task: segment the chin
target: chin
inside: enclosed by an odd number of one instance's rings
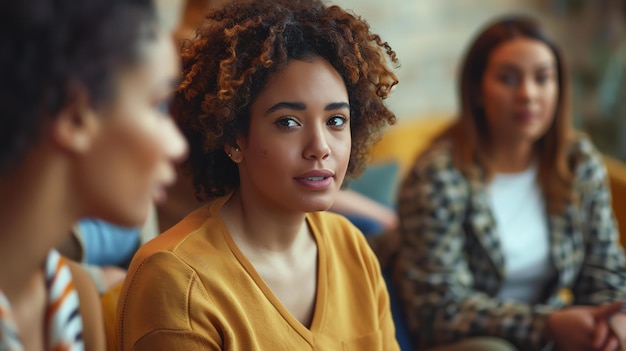
[[[331,208],[332,204],[332,198],[331,200],[323,199],[311,199],[310,201],[306,201],[303,205],[303,212],[316,212],[325,211]]]
[[[330,209],[330,206],[327,206],[323,207],[317,207],[304,211],[307,212],[321,212],[326,211]]]
[[[524,138],[528,140],[535,141],[539,140],[541,138],[547,133],[547,129],[543,128],[530,128],[528,129],[523,131],[522,136]]]
[[[132,217],[128,212],[125,216],[115,217],[117,218],[107,221],[116,225],[129,228],[142,227],[145,223],[147,219],[147,213],[142,214],[138,214]]]

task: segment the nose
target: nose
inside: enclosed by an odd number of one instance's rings
[[[317,126],[309,130],[309,137],[307,141],[306,145],[303,151],[303,157],[307,159],[326,160],[331,154],[331,150],[328,143],[328,138],[327,131],[324,124],[324,126]]]
[[[185,138],[179,129],[174,123],[172,119],[168,119],[168,123],[167,128],[168,132],[164,140],[167,142],[164,142],[166,155],[170,160],[177,163],[182,161],[187,155],[188,151],[188,144]]]
[[[519,98],[523,101],[526,102],[531,101],[534,97],[537,91],[537,87],[536,84],[533,79],[529,78],[525,78],[522,82],[519,87],[518,94]]]

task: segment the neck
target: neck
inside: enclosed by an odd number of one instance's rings
[[[27,159],[16,169],[0,178],[0,221],[2,228],[0,235],[0,267],[11,267],[0,271],[0,288],[10,301],[20,296],[30,288],[35,277],[39,277],[49,251],[58,245],[69,235],[71,226],[78,217],[72,215],[73,211],[67,205],[67,182],[59,181],[65,175],[60,167],[52,167],[51,163],[35,162]]]
[[[305,217],[306,213],[286,213],[277,209],[272,209],[262,205],[245,196],[238,190],[232,196],[222,209],[222,213],[232,235],[238,245],[247,247],[255,251],[261,252],[284,253],[290,252],[301,243],[309,238]]]
[[[507,142],[502,142],[498,143],[494,142],[490,146],[488,154],[491,166],[496,173],[516,173],[524,171],[531,165],[533,158],[533,152],[534,144],[531,142],[519,142],[515,143]]]

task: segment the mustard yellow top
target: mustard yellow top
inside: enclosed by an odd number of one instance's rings
[[[195,211],[165,233],[143,246],[134,257],[121,293],[118,305],[118,341],[122,350],[240,350],[244,351],[313,350],[398,350],[386,287],[377,260],[359,231],[341,216],[323,212],[307,214],[307,220],[318,246],[318,275],[316,303],[310,328],[306,328],[278,300],[233,241],[219,215],[222,206],[229,197],[225,196]]]

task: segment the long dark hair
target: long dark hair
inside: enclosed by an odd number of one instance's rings
[[[490,55],[502,43],[521,37],[539,41],[547,45],[555,58],[557,74],[558,94],[553,121],[546,132],[535,144],[536,153],[539,157],[538,170],[538,181],[546,198],[549,213],[558,213],[572,197],[573,172],[568,163],[568,146],[571,141],[571,134],[568,94],[567,72],[563,58],[557,46],[547,35],[537,21],[529,17],[520,15],[501,18],[488,25],[471,43],[462,64],[459,86],[460,112],[458,120],[450,129],[448,135],[453,140],[453,158],[456,166],[468,177],[475,177],[480,173],[487,181],[493,174],[486,156],[486,142],[489,137],[485,112],[479,101],[481,85]],[[483,172],[474,172],[476,164]]]

